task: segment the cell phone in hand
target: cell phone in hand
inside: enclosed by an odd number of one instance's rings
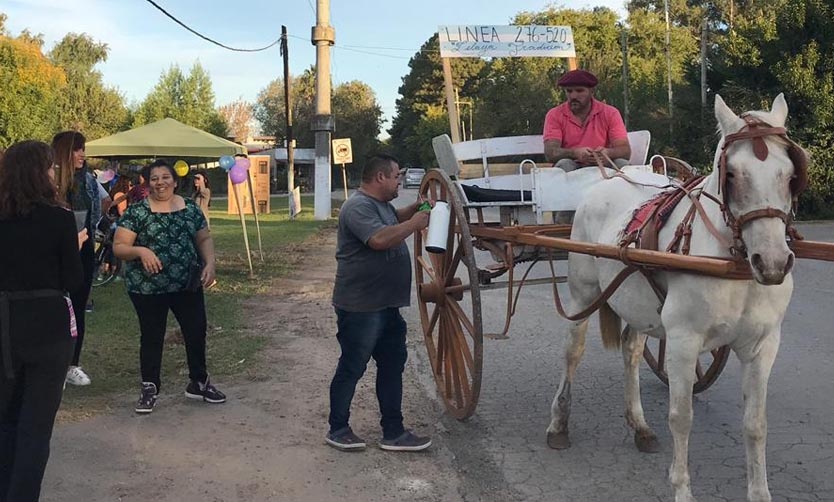
[[[86,228],[86,222],[87,218],[88,210],[74,210],[73,213],[74,213],[77,230],[79,232],[85,228]]]

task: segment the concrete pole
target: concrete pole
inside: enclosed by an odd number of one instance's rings
[[[335,29],[329,25],[330,9],[330,0],[317,0],[316,24],[312,29],[311,41],[316,47],[316,115],[313,120],[312,129],[315,133],[315,182],[314,219],[319,220],[328,220],[331,215],[331,134],[334,129],[331,111],[330,46],[335,43]]]

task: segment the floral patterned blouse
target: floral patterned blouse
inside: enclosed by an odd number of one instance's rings
[[[185,199],[185,209],[167,213],[152,212],[147,199],[139,203],[130,205],[120,219],[118,225],[137,234],[134,245],[150,248],[162,262],[162,269],[157,275],[146,272],[139,259],[127,262],[125,276],[128,292],[140,294],[162,294],[185,290],[193,267],[200,265],[201,261],[195,242],[196,233],[208,225],[201,210],[192,200]]]

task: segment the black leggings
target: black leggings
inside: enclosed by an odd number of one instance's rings
[[[73,366],[78,366],[85,332],[85,309],[90,295],[94,273],[95,257],[93,239],[89,238],[83,245],[80,251],[80,256],[83,269],[83,281],[82,286],[75,291],[70,293],[70,298],[72,302],[73,308],[75,314],[78,334],[75,340],[75,344],[73,356],[70,365]]]
[[[201,288],[198,292],[179,291],[181,292],[148,295],[129,293],[138,317],[141,335],[140,340],[140,362],[142,381],[154,383],[159,391],[161,387],[160,377],[165,334],[169,309],[174,315],[180,325],[184,340],[189,371],[189,378],[193,381],[205,382],[208,376],[206,368],[206,338],[207,322],[203,292]]]
[[[50,450],[50,441],[55,417],[61,401],[62,391],[72,348],[72,338],[66,333],[60,340],[51,343],[27,344],[24,337],[16,337],[12,344],[13,367],[15,378],[10,380],[0,373],[0,502],[37,501]]]

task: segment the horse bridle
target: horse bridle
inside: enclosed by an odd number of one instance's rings
[[[792,224],[793,216],[778,208],[768,207],[749,211],[736,217],[729,208],[729,201],[727,155],[728,149],[733,143],[744,140],[751,140],[755,157],[763,162],[768,157],[768,147],[763,138],[770,136],[777,136],[786,142],[789,156],[794,165],[795,173],[790,182],[790,187],[794,206],[799,195],[807,186],[807,168],[808,160],[807,153],[787,136],[785,127],[774,127],[750,115],[742,115],[745,124],[738,132],[725,136],[718,164],[719,176],[719,198],[710,197],[719,204],[723,217],[733,236],[733,242],[730,248],[731,253],[737,256],[746,256],[746,247],[742,235],[742,228],[747,224],[758,219],[771,218],[779,218],[786,226],[786,235],[795,239],[798,235]]]

